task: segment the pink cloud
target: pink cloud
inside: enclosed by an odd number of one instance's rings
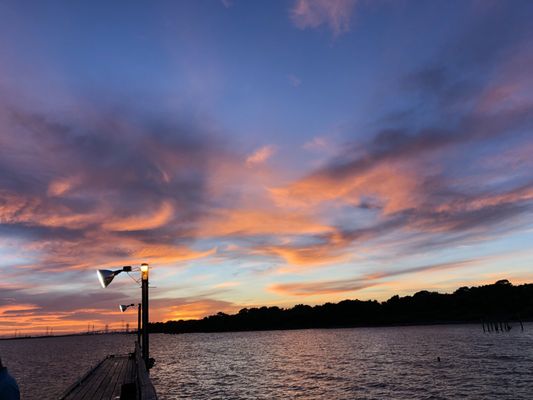
[[[275,152],[275,147],[271,145],[267,145],[258,149],[251,154],[246,158],[246,166],[251,167],[257,165],[264,164]]]
[[[303,148],[310,151],[321,151],[325,149],[329,148],[329,144],[327,140],[323,137],[314,137],[313,139],[307,142],[303,145]]]
[[[327,25],[331,30],[335,36],[348,32],[350,28],[350,21],[353,10],[356,4],[356,0],[297,0],[290,12],[290,16],[292,21],[299,29],[316,28],[322,25]]]
[[[294,87],[299,87],[302,83],[302,79],[297,76],[293,74],[289,74],[288,77],[289,83]]]

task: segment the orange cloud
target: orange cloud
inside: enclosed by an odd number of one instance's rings
[[[165,245],[155,245],[139,244],[138,246],[133,248],[130,259],[135,260],[139,263],[149,261],[156,264],[161,265],[208,257],[216,253],[216,248],[205,251],[195,251],[190,249],[190,248]]]
[[[6,305],[0,306],[0,322],[2,318],[7,318],[12,317],[18,313],[25,312],[32,312],[38,309],[38,307],[32,304],[10,304]]]
[[[396,163],[386,164],[384,163],[364,172],[347,176],[342,178],[335,178],[322,174],[313,174],[285,187],[273,188],[269,189],[272,198],[279,207],[292,207],[296,208],[317,206],[324,202],[339,201],[350,204],[360,204],[365,197],[377,198],[385,214],[391,214],[403,210],[417,207],[423,199],[420,195],[419,186],[421,182],[420,178],[409,168]]]
[[[361,290],[366,288],[383,284],[382,279],[394,276],[424,272],[436,271],[448,269],[461,268],[473,265],[483,260],[479,259],[429,265],[416,267],[393,271],[380,271],[352,279],[326,281],[304,282],[277,284],[270,286],[269,290],[282,295],[299,296],[311,296],[327,294],[350,292]]]
[[[225,281],[227,282],[222,282],[213,286],[214,288],[221,289],[230,288],[238,286],[242,283],[241,282],[235,281]]]
[[[162,226],[168,223],[174,215],[174,208],[169,201],[163,201],[158,210],[154,211],[152,214],[142,215],[136,215],[124,218],[117,218],[108,222],[103,224],[103,227],[108,230],[115,231],[125,231],[148,230],[154,229]]]
[[[161,316],[161,320],[183,320],[204,318],[202,317],[215,314],[218,312],[233,313],[237,311],[242,307],[232,303],[223,301],[208,299],[200,299],[198,300],[187,300],[178,305],[174,305],[164,310],[160,310]]]
[[[208,219],[203,220],[199,229],[199,234],[205,237],[241,235],[242,236],[265,235],[282,235],[301,234],[324,233],[332,231],[332,228],[326,225],[315,221],[306,215],[296,212],[290,213],[279,210],[237,209],[228,209],[226,210],[219,210],[211,214]]]
[[[10,336],[14,336],[16,332],[17,336],[32,335],[42,335],[46,333],[60,334],[82,332],[86,331],[88,325],[95,325],[95,330],[104,330],[106,324],[111,329],[117,329],[121,328],[122,320],[129,321],[132,328],[136,317],[123,314],[117,311],[111,311],[103,309],[88,309],[72,311],[58,312],[56,311],[52,313],[44,311],[40,308],[33,305],[15,304],[5,307],[0,307],[0,335]]]
[[[356,256],[350,250],[350,241],[345,238],[337,232],[333,232],[329,234],[321,235],[319,243],[304,245],[298,245],[290,243],[260,247],[256,247],[254,251],[259,254],[268,255],[274,255],[280,257],[286,261],[289,265],[277,270],[279,272],[286,272],[291,270],[291,266],[297,266],[300,271],[302,266],[318,266],[349,261]]]
[[[0,191],[0,222],[14,224],[18,223],[31,224],[46,227],[67,227],[71,229],[83,228],[90,224],[98,222],[102,216],[91,213],[75,213],[66,206],[61,204],[49,204],[41,198],[31,196],[23,196],[5,191]]]

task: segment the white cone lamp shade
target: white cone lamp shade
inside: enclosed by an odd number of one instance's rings
[[[100,283],[103,288],[106,288],[112,281],[116,274],[122,272],[119,270],[120,271],[102,270],[97,270],[97,275]]]
[[[132,304],[124,305],[119,305],[120,310],[121,312],[125,312],[129,307],[132,307],[136,305],[133,303]]]

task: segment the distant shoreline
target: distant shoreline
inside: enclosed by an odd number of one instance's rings
[[[493,284],[476,287],[462,287],[450,294],[441,294],[436,292],[420,291],[411,296],[400,297],[397,295],[384,302],[373,300],[345,300],[338,303],[329,303],[313,306],[300,304],[288,309],[276,307],[244,308],[232,316],[221,312],[196,320],[185,320],[149,323],[149,333],[166,333],[170,334],[193,333],[211,333],[313,329],[334,329],[386,327],[479,324],[481,329],[486,327],[482,323],[492,323],[492,329],[498,332],[509,326],[533,321],[533,284],[513,285],[508,280],[501,280]],[[8,337],[2,337],[0,340],[11,340],[37,338],[84,336],[106,334],[104,331],[63,334]],[[109,334],[128,334],[124,331],[106,333]],[[132,330],[128,333],[133,334],[137,330]]]
[[[481,321],[434,321],[436,322],[418,323],[403,323],[393,324],[371,325],[345,326],[318,327],[298,328],[282,328],[246,330],[231,330],[209,331],[184,332],[176,333],[150,331],[151,334],[190,334],[201,333],[205,334],[214,333],[229,333],[252,332],[285,331],[310,330],[328,330],[347,329],[370,328],[384,328],[407,327],[418,327],[439,326],[476,325],[481,327]],[[35,339],[43,339],[67,337],[76,337],[108,335],[128,335],[135,334],[137,331],[131,331],[127,333],[123,332],[81,333],[41,336],[0,337],[0,341],[12,340]],[[525,324],[533,323],[533,319],[521,320]]]
[[[85,332],[77,333],[62,334],[52,335],[32,335],[20,336],[4,337],[0,337],[0,341],[3,340],[13,340],[32,339],[36,339],[59,338],[64,337],[87,336],[111,335],[125,334],[129,334],[136,333],[136,331],[132,331],[128,332],[109,332],[89,333]]]
[[[525,321],[533,321],[533,284],[513,285],[507,280],[501,280],[493,284],[476,287],[462,287],[450,294],[441,294],[436,292],[420,291],[411,296],[400,297],[397,295],[384,302],[373,300],[345,300],[338,303],[329,303],[313,306],[300,304],[288,309],[276,307],[244,308],[232,316],[221,312],[198,320],[185,320],[150,323],[150,332],[159,333],[199,333],[279,330],[348,328],[471,324],[479,324],[484,328],[496,331],[508,330],[512,323],[521,324]]]
[[[151,334],[185,334],[206,333],[204,334],[215,333],[229,333],[252,332],[284,331],[309,330],[328,330],[347,329],[370,328],[386,328],[409,327],[419,327],[442,326],[473,325],[479,326],[481,331],[481,321],[442,321],[438,322],[416,323],[379,324],[371,325],[342,326],[320,327],[308,327],[286,328],[253,329],[233,330],[203,331],[179,332],[162,332],[150,331]],[[521,320],[524,324],[532,323],[533,319]],[[517,321],[512,321],[513,324],[517,324]]]

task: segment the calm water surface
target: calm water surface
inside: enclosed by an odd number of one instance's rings
[[[372,399],[533,399],[533,325],[527,324],[523,333],[517,326],[508,334],[484,334],[478,325],[310,330],[151,336],[152,356],[156,357],[156,365],[152,371],[153,382],[161,399]],[[133,347],[133,336],[104,335],[66,338],[0,341],[0,353],[21,385],[24,399],[41,399],[54,398],[80,374],[109,352],[126,353]]]

